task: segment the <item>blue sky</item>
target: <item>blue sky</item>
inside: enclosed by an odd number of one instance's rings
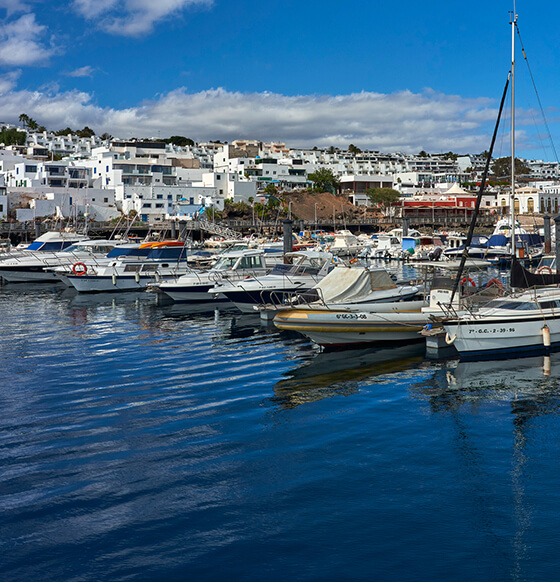
[[[509,0],[458,2],[387,2],[271,0],[267,3],[247,0],[0,0],[0,121],[13,122],[24,112],[51,129],[92,127],[97,133],[108,132],[121,138],[185,135],[197,141],[242,138],[282,141],[293,147],[329,146],[346,147],[351,143],[363,148],[414,153],[424,149],[431,152],[449,151],[478,153],[488,147],[499,98],[509,69],[510,51]],[[555,74],[560,56],[555,25],[560,14],[560,4],[549,0],[536,7],[525,0],[517,2],[520,29],[553,138],[560,137],[557,121],[558,82]],[[536,135],[543,130],[537,103],[521,58],[518,67],[518,153],[531,158],[556,159],[548,140]],[[497,143],[497,155],[509,155],[506,124]]]

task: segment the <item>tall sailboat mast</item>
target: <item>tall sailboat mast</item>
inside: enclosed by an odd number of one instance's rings
[[[517,14],[515,14],[515,1],[514,4],[514,10],[511,14],[511,52],[512,56],[511,71],[511,196],[510,210],[511,222],[511,248],[512,256],[516,257],[515,234],[515,147],[515,34],[517,19]]]

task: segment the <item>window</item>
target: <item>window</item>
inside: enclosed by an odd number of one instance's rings
[[[109,199],[108,198],[104,198],[104,203],[108,203],[109,201]]]
[[[156,208],[163,208],[164,206],[165,205],[161,203],[157,203],[156,206]]]
[[[217,181],[218,180],[222,179],[221,178],[221,177],[218,173],[216,176]]]
[[[142,205],[144,206],[142,207],[146,208],[150,208],[152,207],[151,203],[146,203]]]

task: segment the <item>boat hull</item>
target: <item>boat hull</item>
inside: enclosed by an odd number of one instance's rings
[[[214,283],[209,283],[196,286],[184,286],[168,284],[169,285],[162,284],[159,286],[159,290],[176,302],[208,302],[212,300],[212,296],[208,292],[214,285]]]
[[[52,272],[48,271],[44,271],[42,266],[22,268],[20,267],[9,267],[5,266],[0,268],[0,278],[10,283],[25,282],[58,282],[59,278]]]
[[[560,348],[560,314],[553,316],[547,316],[546,320],[539,314],[531,318],[523,318],[507,320],[478,320],[466,322],[448,322],[444,324],[448,342],[452,342],[462,359],[485,359],[503,357],[538,355]],[[545,345],[543,330],[546,321],[550,336],[550,346]]]
[[[300,287],[298,288],[276,289],[244,290],[226,290],[223,294],[228,300],[235,304],[238,309],[245,313],[255,313],[255,306],[272,303],[277,303],[281,302],[284,296],[290,296],[295,293],[308,291],[309,287]]]
[[[107,292],[126,291],[145,290],[148,284],[155,281],[154,277],[140,276],[141,277],[119,275],[115,276],[87,276],[89,275],[77,276],[66,276],[71,285],[80,293],[90,293]]]
[[[430,316],[419,311],[398,311],[377,313],[346,310],[342,311],[332,310],[288,309],[277,314],[273,320],[276,327],[285,330],[297,331],[305,335],[318,344],[324,346],[337,346],[383,342],[392,342],[412,341],[424,339],[418,334],[430,320]]]

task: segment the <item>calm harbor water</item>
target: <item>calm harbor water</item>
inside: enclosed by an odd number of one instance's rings
[[[0,580],[5,581],[237,580],[520,581],[556,580],[560,498],[560,355],[487,363],[432,362],[425,359],[423,344],[324,353],[300,335],[281,333],[233,310],[192,312],[180,305],[163,305],[151,294],[80,296],[59,286],[35,287],[8,285],[0,288]]]

